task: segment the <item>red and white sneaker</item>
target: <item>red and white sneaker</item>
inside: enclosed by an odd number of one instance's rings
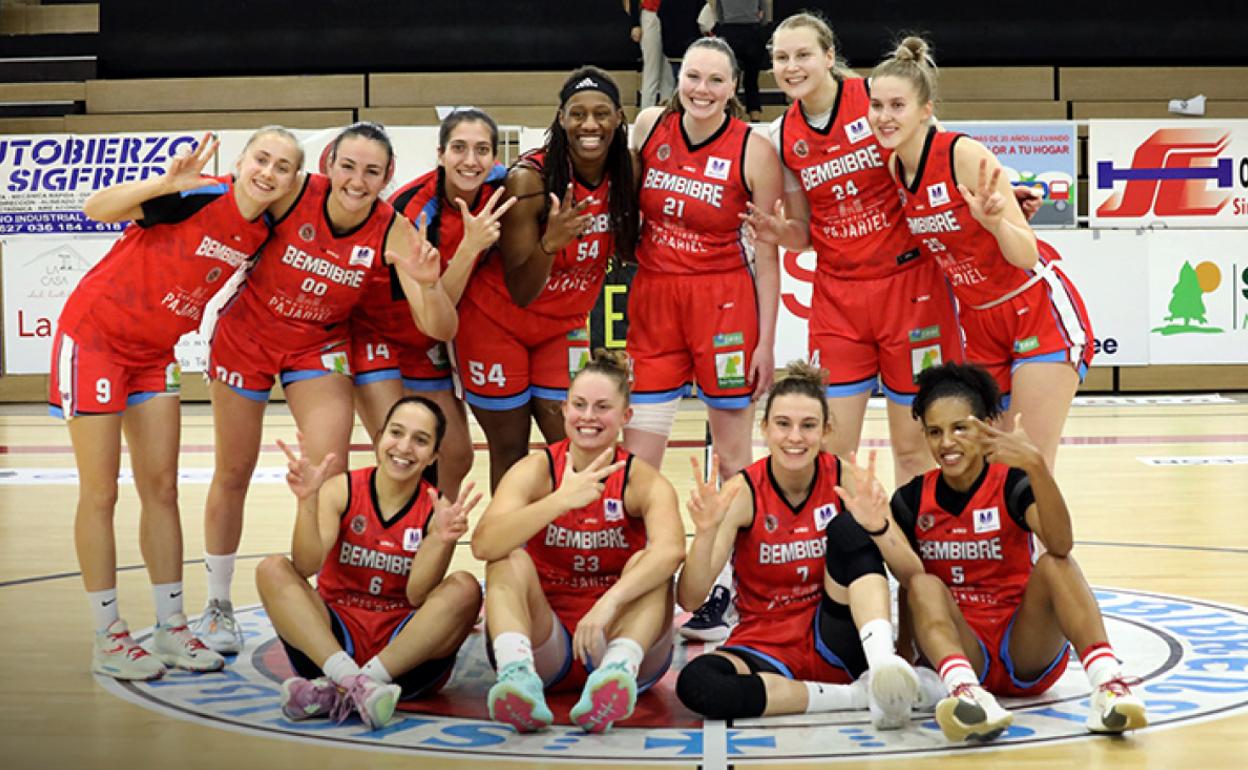
[[[92,658],[92,670],[96,673],[122,680],[148,680],[158,678],[164,674],[166,669],[160,660],[149,653],[131,637],[126,623],[118,618],[105,630],[96,634]]]
[[[1121,676],[1101,684],[1092,694],[1090,700],[1090,709],[1086,724],[1089,730],[1096,733],[1117,734],[1148,726],[1148,720],[1145,705],[1142,699],[1131,691],[1130,686],[1141,684],[1138,679],[1127,680]]]
[[[157,625],[151,641],[152,651],[166,666],[200,672],[221,670],[225,664],[224,657],[209,648],[190,631],[185,615],[179,613],[170,617],[165,623]]]

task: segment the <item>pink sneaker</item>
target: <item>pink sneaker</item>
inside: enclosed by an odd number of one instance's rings
[[[283,715],[288,719],[296,721],[312,718],[335,716],[340,723],[350,712],[350,706],[337,686],[327,678],[318,678],[311,681],[301,677],[292,677],[283,682],[281,688],[281,704]],[[341,708],[346,703],[347,708]]]
[[[346,702],[352,704],[366,726],[374,730],[384,727],[390,720],[394,712],[401,693],[401,688],[393,684],[380,684],[363,674],[359,674],[344,679],[342,686],[345,691],[343,697]]]

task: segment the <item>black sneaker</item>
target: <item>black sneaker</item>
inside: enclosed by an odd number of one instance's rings
[[[708,642],[721,642],[729,637],[730,627],[730,615],[735,615],[730,589],[721,585],[715,585],[705,603],[693,613],[691,617],[678,631],[686,639]]]

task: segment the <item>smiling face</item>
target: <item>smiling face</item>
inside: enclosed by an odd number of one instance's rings
[[[333,200],[348,216],[365,214],[377,199],[388,180],[391,159],[385,146],[376,140],[361,136],[347,136],[340,141],[335,154],[326,171],[330,179]]]
[[[922,420],[924,435],[931,454],[938,464],[943,475],[957,488],[964,488],[955,482],[969,483],[979,476],[984,464],[978,426],[974,420],[972,406],[966,399],[956,396],[946,396],[934,400],[925,410]]]
[[[438,162],[444,169],[448,196],[470,199],[475,196],[495,162],[495,153],[491,129],[485,122],[468,120],[457,124],[452,130],[446,145],[438,150]]]
[[[622,114],[607,95],[599,91],[588,90],[577,93],[570,97],[560,112],[560,124],[566,133],[569,150],[574,162],[589,164],[604,163],[616,131],[623,119]]]
[[[436,457],[437,418],[427,407],[418,403],[406,403],[396,408],[379,435],[375,451],[378,467],[390,478],[398,482],[411,481],[418,478],[423,471]]]
[[[245,148],[236,163],[237,186],[241,194],[251,198],[261,207],[269,205],[287,194],[294,184],[301,166],[302,153],[299,147],[289,138],[273,131],[256,135]]]
[[[772,69],[776,82],[788,98],[795,100],[810,98],[822,87],[832,86],[830,72],[835,63],[835,51],[822,47],[815,29],[807,26],[795,26],[779,30],[774,34],[772,42]]]
[[[766,416],[761,424],[761,429],[774,465],[789,471],[799,471],[812,467],[825,437],[831,426],[825,421],[823,401],[801,393],[786,393],[781,395],[773,396]]]
[[[599,453],[616,442],[623,427],[631,419],[632,410],[618,384],[612,377],[596,372],[583,372],[577,376],[570,386],[567,399],[563,405],[565,431],[574,446],[591,453]]]
[[[871,79],[870,88],[870,105],[868,118],[877,139],[883,147],[893,149],[916,138],[927,129],[934,108],[930,101],[921,102],[914,84],[902,77],[886,75]]]
[[[679,99],[687,116],[700,120],[717,119],[725,113],[728,102],[736,92],[736,85],[731,60],[722,52],[705,46],[694,46],[687,51],[682,63],[679,79]]]

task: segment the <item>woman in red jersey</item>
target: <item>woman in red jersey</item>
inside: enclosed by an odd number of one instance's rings
[[[177,496],[180,371],[172,349],[180,336],[198,327],[208,299],[261,248],[271,232],[264,211],[293,187],[303,154],[294,136],[281,127],[267,127],[254,133],[236,164],[234,177],[207,178],[200,174],[216,152],[217,142],[207,135],[192,153],[174,158],[166,175],[112,186],[91,196],[84,207],[86,215],[103,222],[133,221],[102,261],[86,275],[65,303],[54,340],[49,393],[50,410],[67,421],[79,473],[79,496],[75,518],[75,545],[96,628],[92,670],[119,679],[149,679],[162,675],[165,664],[193,670],[219,669],[225,661],[189,633],[182,603],[182,538]],[[118,612],[113,522],[123,431],[131,456],[135,484],[141,503],[141,548],[153,586],[157,621],[150,654],[132,639]]]
[[[1073,642],[1092,688],[1087,726],[1092,732],[1116,734],[1148,725],[1145,704],[1131,690],[1108,639],[1096,600],[1072,555],[1073,537],[1069,511],[1044,456],[1015,419],[1010,433],[985,424],[1000,416],[1000,395],[993,377],[979,366],[950,364],[922,372],[913,413],[921,421],[929,451],[939,466],[898,489],[890,503],[847,496],[846,503],[863,528],[889,533],[876,539],[890,567],[908,587],[915,634],[925,658],[936,666],[949,694],[936,708],[936,719],[949,740],[992,740],[1012,722],[1012,715],[996,703],[994,696],[1023,697],[1044,693],[1061,677]],[[1033,565],[1032,534],[1047,548]]]
[[[242,289],[221,314],[211,339],[210,366],[215,438],[215,466],[205,508],[205,560],[208,573],[208,605],[195,630],[217,652],[239,652],[243,638],[233,618],[230,591],[235,553],[240,542],[245,498],[259,452],[265,408],[273,381],[280,378],[291,414],[306,437],[306,454],[317,464],[331,453],[336,459],[331,472],[344,470],[353,418],[348,318],[372,281],[391,281],[391,264],[419,329],[436,339],[450,339],[456,328],[455,307],[440,284],[438,255],[425,236],[378,197],[393,171],[393,151],[384,129],[373,123],[357,123],[344,129],[330,146],[328,176],[309,172],[293,190],[270,208],[276,218],[273,234]]]
[[[589,65],[571,73],[560,92],[560,105],[543,147],[521,157],[507,174],[506,190],[518,202],[504,216],[498,249],[483,263],[465,289],[460,308],[464,328],[473,331],[456,339],[455,354],[466,398],[489,441],[491,488],[496,487],[506,470],[527,454],[532,419],[549,442],[564,438],[559,403],[565,398],[570,376],[590,357],[586,319],[600,294],[610,259],[630,260],[636,240],[637,214],[633,172],[618,87],[608,74]]]
[[[637,696],[661,677],[672,661],[672,575],[684,556],[683,531],[673,487],[654,467],[617,446],[621,429],[631,415],[627,365],[621,354],[601,352],[575,375],[562,411],[567,438],[521,460],[505,475],[473,535],[473,555],[487,562],[486,618],[498,680],[488,694],[491,717],[524,732],[543,729],[553,721],[543,690],[581,687],[581,697],[571,710],[571,719],[588,732],[600,732],[631,715]]]
[[[447,343],[436,341],[416,328],[407,301],[391,280],[373,283],[370,292],[351,315],[352,365],[357,411],[370,436],[376,435],[388,406],[404,394],[420,393],[439,405],[447,418],[447,434],[439,453],[436,467],[439,490],[453,498],[472,465],[473,452],[463,402],[454,395]],[[439,130],[438,167],[401,187],[389,200],[398,213],[417,223],[428,222],[428,240],[440,251],[443,272],[442,285],[453,302],[458,302],[477,259],[499,239],[501,218],[516,200],[501,202],[505,169],[496,163],[499,130],[493,119],[480,110],[462,109],[444,118]]]
[[[870,707],[876,727],[896,729],[908,724],[919,689],[919,675],[894,651],[889,591],[881,555],[871,535],[845,514],[844,488],[857,491],[858,480],[837,457],[821,450],[826,434],[832,430],[824,390],[824,373],[803,362],[794,362],[769,390],[760,427],[770,454],[716,488],[714,482],[705,482],[694,459],[694,488],[688,507],[695,531],[678,585],[678,600],[687,607],[702,603],[721,568],[731,561],[740,620],[722,647],[692,660],[681,671],[676,693],[687,707],[710,718],[728,719]],[[869,686],[851,685],[870,668]]]
[[[1060,255],[1031,231],[996,158],[983,145],[961,134],[937,131],[931,123],[936,75],[926,41],[912,36],[901,43],[893,56],[875,69],[872,79],[870,122],[881,145],[895,152],[889,164],[903,201],[905,222],[927,256],[942,269],[958,301],[960,322],[965,335],[967,359],[988,368],[1008,402],[1007,425],[1021,414],[1025,428],[1052,469],[1070,403],[1093,355],[1091,326],[1080,295],[1059,267]]]
[[[297,675],[282,683],[282,713],[292,721],[328,715],[341,721],[354,709],[369,728],[378,729],[388,722],[398,700],[432,695],[449,677],[459,648],[476,621],[481,602],[480,584],[467,572],[446,573],[458,539],[467,532],[467,516],[480,499],[469,484],[452,504],[421,476],[435,459],[447,424],[437,404],[419,395],[398,399],[386,415],[375,443],[376,465],[326,478],[332,455],[315,465],[279,441],[289,460],[287,482],[299,501],[290,556],[268,556],[256,570],[257,589]],[[318,582],[313,589],[307,579],[315,574]]]
[[[701,38],[690,45],[683,60],[676,95],[670,107],[643,109],[635,123],[634,140],[639,162],[642,233],[637,250],[638,272],[630,291],[628,349],[634,368],[633,398],[638,417],[625,432],[625,446],[657,467],[661,463],[678,401],[696,383],[698,396],[706,403],[711,434],[726,478],[750,464],[754,400],[766,392],[774,376],[774,349],[779,280],[775,245],[758,241],[751,247],[742,236],[741,217],[750,203],[770,211],[780,194],[780,167],[772,145],[736,116],[740,111],[734,96],[739,71],[731,48],[720,38]]]

